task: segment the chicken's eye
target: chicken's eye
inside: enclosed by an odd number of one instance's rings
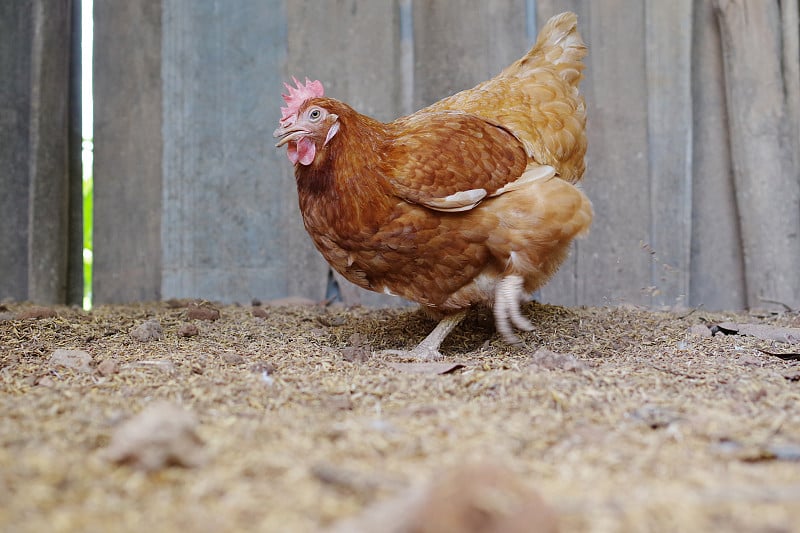
[[[313,121],[315,121],[319,120],[322,114],[320,109],[316,108],[310,111],[309,115],[309,119]]]

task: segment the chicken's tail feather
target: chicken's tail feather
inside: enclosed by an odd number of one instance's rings
[[[560,76],[575,87],[581,79],[581,73],[584,67],[582,60],[587,55],[587,48],[577,29],[577,15],[572,12],[564,12],[549,19],[540,32],[536,43],[527,55],[518,62],[522,75],[526,74],[528,69],[539,67],[543,61],[555,65]]]

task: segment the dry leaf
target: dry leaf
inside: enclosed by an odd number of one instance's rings
[[[735,334],[754,337],[759,339],[779,342],[792,344],[795,343],[800,343],[800,328],[774,326],[763,324],[739,324],[728,322],[717,324],[716,329],[725,334]]]
[[[793,353],[781,353],[771,352],[766,350],[758,349],[759,352],[772,356],[779,358],[785,361],[800,361],[800,353],[795,352]]]

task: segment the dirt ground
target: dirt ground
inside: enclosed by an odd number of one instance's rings
[[[442,365],[412,365],[376,352],[381,349],[411,347],[434,326],[420,311],[310,306],[238,306],[187,308],[185,302],[99,307],[89,312],[66,308],[45,309],[15,304],[0,305],[0,531],[317,531],[450,472],[472,464],[500,464],[539,493],[558,516],[561,531],[736,531],[777,532],[800,531],[800,344],[786,327],[800,327],[798,314],[722,315],[699,310],[660,314],[630,307],[569,309],[532,303],[526,310],[537,326],[520,349],[504,346],[496,335],[488,312],[474,312],[444,344]],[[179,426],[179,443],[156,442],[149,456],[128,429],[134,416],[151,406]],[[726,322],[763,325],[753,337],[744,334]],[[169,431],[146,423],[137,430],[159,436]]]

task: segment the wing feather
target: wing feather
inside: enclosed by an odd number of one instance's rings
[[[504,127],[471,114],[455,111],[444,111],[409,116],[393,123],[395,134],[387,141],[384,173],[398,196],[407,201],[445,212],[463,211],[472,209],[486,197],[501,194],[524,173],[528,164],[528,157],[522,143]]]

